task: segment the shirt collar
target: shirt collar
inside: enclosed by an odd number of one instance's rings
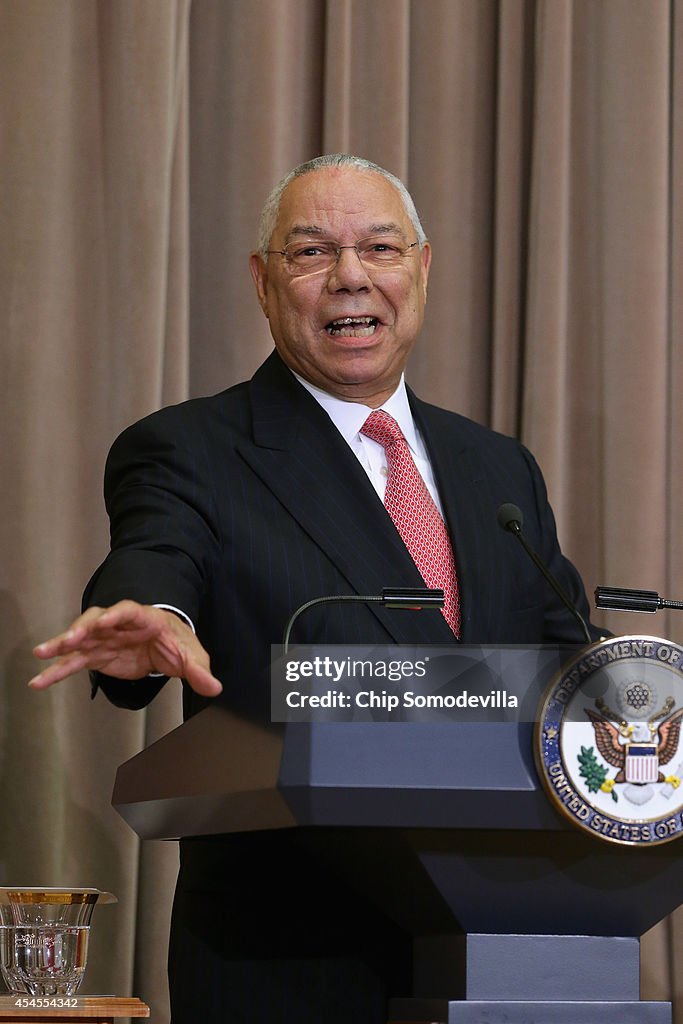
[[[292,371],[299,382],[316,400],[327,413],[334,424],[347,442],[351,444],[357,437],[361,428],[373,410],[366,405],[341,399],[322,390]],[[417,432],[409,402],[403,373],[396,390],[380,407],[396,420],[411,450],[417,451]]]

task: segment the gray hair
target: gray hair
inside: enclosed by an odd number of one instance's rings
[[[407,214],[416,232],[420,248],[426,243],[427,237],[421,224],[413,199],[402,181],[392,173],[365,158],[343,153],[323,155],[302,163],[284,176],[274,188],[268,197],[262,211],[259,222],[258,239],[258,252],[263,260],[267,261],[267,254],[278,218],[282,195],[287,187],[294,179],[327,167],[350,167],[360,171],[372,172],[380,175],[390,182],[399,194]]]

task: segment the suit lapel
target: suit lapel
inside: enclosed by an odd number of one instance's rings
[[[454,548],[462,605],[462,639],[464,643],[481,642],[482,638],[496,636],[499,632],[499,617],[502,613],[497,582],[500,578],[501,566],[506,564],[505,552],[501,546],[504,539],[496,523],[497,505],[487,475],[483,469],[479,451],[459,426],[460,418],[421,401],[409,392],[411,408],[429,451]]]
[[[384,587],[424,586],[423,581],[361,465],[319,404],[303,389],[274,353],[256,374],[251,383],[254,443],[240,446],[240,455],[344,576],[352,593],[372,595],[381,593]],[[420,616],[410,615],[410,626],[401,613],[373,603],[368,606],[397,644],[452,642],[452,634],[440,613],[426,612]]]

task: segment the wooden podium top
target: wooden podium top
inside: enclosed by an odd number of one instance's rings
[[[109,1024],[118,1018],[147,1018],[151,1015],[149,1007],[137,998],[122,998],[111,996],[44,996],[40,997],[17,993],[0,997],[0,1022],[33,1022],[33,1024],[51,1024],[55,1021],[97,1024]]]

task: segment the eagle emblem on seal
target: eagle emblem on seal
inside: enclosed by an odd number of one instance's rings
[[[556,808],[579,828],[607,842],[641,847],[668,842],[683,835],[683,646],[667,640],[638,634],[607,638],[578,652],[574,658],[564,663],[547,690],[539,707],[535,736],[536,762],[542,783]]]
[[[677,776],[665,775],[660,769],[668,764],[678,751],[683,713],[683,708],[674,711],[674,701],[669,696],[662,707],[644,722],[630,722],[614,712],[599,698],[595,701],[597,712],[585,707],[585,712],[593,726],[597,749],[606,762],[618,770],[611,782],[610,788],[617,784],[645,785],[651,783],[668,783],[677,787],[680,781]],[[634,684],[628,692],[632,703],[638,700],[639,692],[647,689],[641,684]],[[642,707],[645,703],[644,696],[640,702]]]

